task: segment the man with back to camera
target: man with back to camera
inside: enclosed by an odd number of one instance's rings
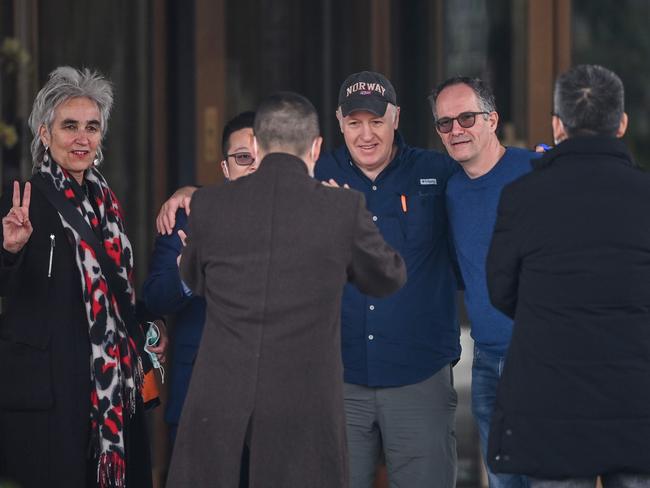
[[[172,459],[169,486],[204,486],[233,487],[239,474],[239,460],[244,442],[250,445],[250,487],[348,487],[348,473],[343,412],[340,328],[340,306],[342,286],[349,280],[368,293],[383,296],[397,290],[405,281],[405,265],[397,253],[386,245],[367,212],[362,194],[326,187],[310,177],[321,146],[316,110],[307,99],[287,91],[267,98],[258,109],[255,121],[255,138],[261,163],[257,172],[225,186],[200,188],[193,197],[187,245],[181,259],[181,277],[193,291],[206,297],[207,320]]]
[[[514,320],[513,336],[498,391],[489,437],[488,461],[495,472],[529,474],[531,488],[592,488],[599,474],[604,488],[637,488],[650,486],[650,259],[650,226],[646,225],[650,211],[650,176],[637,168],[621,139],[627,129],[623,85],[618,75],[598,65],[580,65],[559,76],[555,85],[552,127],[557,146],[535,162],[533,171],[503,189],[494,234],[487,261],[488,286],[493,304]]]
[[[489,429],[499,379],[512,333],[512,320],[493,307],[489,300],[486,281],[485,262],[493,230],[500,193],[504,186],[531,170],[530,159],[537,157],[536,153],[523,149],[502,146],[496,134],[499,119],[493,94],[488,84],[479,79],[459,76],[447,79],[436,87],[430,98],[436,129],[449,155],[458,162],[463,171],[456,172],[447,183],[447,211],[458,262],[465,288],[465,303],[471,326],[471,334],[474,341],[474,355],[472,369],[472,411],[478,426],[482,454],[485,461]],[[518,475],[496,474],[488,469],[489,488],[518,488],[527,486],[526,478]]]
[[[444,198],[445,186],[457,164],[441,153],[408,146],[398,132],[400,111],[392,83],[379,73],[365,71],[351,75],[341,84],[337,116],[345,142],[344,146],[321,157],[316,166],[315,177],[364,192],[373,219],[387,242],[400,252],[407,266],[408,281],[401,291],[385,299],[371,298],[350,284],[345,287],[342,308],[342,341],[345,385],[344,391],[352,488],[372,488],[377,463],[383,450],[391,487],[454,487],[456,478],[455,412],[457,400],[451,367],[460,357],[459,331],[456,309],[456,282],[451,263]]]
[[[373,219],[385,239],[405,258],[409,279],[403,290],[386,299],[373,299],[349,284],[345,288],[341,312],[346,414],[352,488],[371,488],[382,450],[385,456],[391,486],[430,487],[433,480],[440,488],[455,487],[457,458],[455,432],[456,395],[451,367],[460,357],[459,327],[456,312],[456,283],[451,264],[444,196],[446,182],[457,166],[450,158],[438,152],[409,147],[397,131],[400,112],[392,84],[382,74],[366,71],[350,75],[340,87],[337,115],[346,145],[320,157],[314,172],[317,179],[362,191]],[[160,210],[157,222],[160,232],[169,232],[173,226],[175,208],[188,205],[192,188],[182,188]]]

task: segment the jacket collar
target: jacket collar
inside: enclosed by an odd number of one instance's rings
[[[536,170],[548,167],[565,157],[569,157],[591,155],[600,157],[604,156],[618,160],[622,163],[631,166],[636,166],[626,146],[621,139],[612,137],[590,136],[576,137],[570,138],[562,142],[539,158],[532,161],[533,168]]]
[[[301,159],[292,154],[276,152],[278,153],[268,153],[261,162],[258,171],[262,169],[267,170],[272,168],[278,168],[282,170],[286,170],[308,174],[307,164]]]

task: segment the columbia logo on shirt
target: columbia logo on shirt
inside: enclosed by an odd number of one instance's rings
[[[437,185],[437,179],[435,178],[421,178],[420,181],[420,185]]]

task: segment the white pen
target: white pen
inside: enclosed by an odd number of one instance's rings
[[[50,250],[49,259],[48,274],[48,278],[52,277],[51,276],[53,258],[53,254],[55,245],[55,238],[54,234],[50,234]]]

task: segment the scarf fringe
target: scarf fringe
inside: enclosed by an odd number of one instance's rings
[[[125,488],[125,472],[126,470],[125,461],[122,456],[115,452],[105,452],[100,455],[98,466],[98,472],[97,477],[99,488]]]

